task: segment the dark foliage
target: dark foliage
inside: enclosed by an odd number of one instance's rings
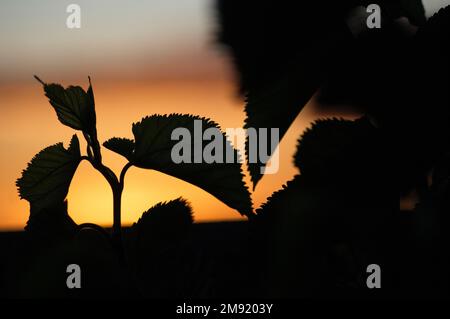
[[[344,105],[366,115],[357,121],[330,119],[317,121],[300,139],[294,161],[301,173],[279,191],[274,193],[258,211],[254,229],[262,258],[261,288],[267,296],[300,297],[424,297],[447,296],[450,284],[445,270],[450,264],[444,247],[448,244],[448,220],[447,215],[449,131],[449,37],[450,6],[426,21],[421,1],[381,1],[382,29],[369,29],[363,25],[361,34],[352,33],[344,21],[357,5],[368,6],[366,1],[283,3],[267,0],[257,4],[234,1],[217,1],[221,27],[218,40],[230,49],[239,76],[241,92],[246,96],[246,127],[277,127],[282,136],[310,97],[316,92],[320,107],[340,111]],[[378,263],[383,271],[383,288],[381,293],[368,290],[365,281],[367,264]],[[414,212],[399,211],[399,196],[412,190],[419,194],[420,203]],[[249,165],[254,187],[261,177],[259,169],[263,164]],[[429,188],[426,177],[433,171],[433,184]],[[400,17],[406,17],[413,26],[405,24]]]

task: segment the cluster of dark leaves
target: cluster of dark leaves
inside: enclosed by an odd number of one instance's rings
[[[255,226],[255,246],[260,257],[255,263],[261,270],[261,290],[265,296],[302,297],[320,296],[339,297],[387,297],[448,296],[450,283],[446,270],[450,265],[447,251],[449,227],[448,212],[448,173],[450,142],[449,94],[450,80],[449,37],[450,7],[443,9],[427,21],[421,1],[378,1],[382,11],[382,29],[369,29],[357,36],[353,35],[345,23],[352,8],[370,4],[364,1],[277,2],[269,0],[245,4],[240,1],[219,1],[218,11],[221,24],[219,38],[231,52],[239,76],[241,92],[246,98],[247,127],[279,127],[281,138],[305,104],[316,92],[319,108],[342,112],[342,106],[351,107],[364,116],[356,120],[325,119],[314,123],[300,138],[294,161],[301,173],[272,195],[258,211]],[[373,262],[382,268],[382,292],[366,289],[366,267]],[[419,203],[413,211],[399,211],[399,197],[412,191],[419,193]],[[265,163],[257,163],[249,167],[254,187],[261,177],[260,169]],[[427,181],[431,171],[434,176],[431,186]]]

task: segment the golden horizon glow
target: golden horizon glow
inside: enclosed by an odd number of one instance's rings
[[[203,81],[192,81],[101,83],[92,78],[96,102],[99,141],[103,141],[114,136],[132,138],[131,124],[150,114],[189,113],[211,118],[220,124],[222,129],[242,127],[244,119],[243,102],[236,98],[234,85],[231,80]],[[2,178],[0,182],[0,202],[3,203],[0,213],[0,230],[22,229],[28,218],[28,202],[19,199],[15,185],[15,181],[34,155],[46,146],[62,141],[66,145],[75,131],[59,123],[55,113],[43,93],[42,86],[30,80],[30,84],[0,88],[0,104],[7,106],[0,121],[2,155],[0,165]],[[239,213],[222,203],[211,195],[197,187],[183,181],[155,171],[131,168],[126,177],[122,205],[122,219],[124,225],[132,224],[140,217],[142,213],[158,202],[174,199],[181,196],[191,203],[196,221],[220,221],[241,219]],[[91,222],[110,227],[112,221],[112,195],[109,186],[102,176],[92,168],[88,162],[83,161],[76,172],[68,195],[69,213],[77,223]],[[291,127],[280,145],[280,169],[278,173],[264,176],[252,196],[255,208],[261,205],[272,192],[277,190],[299,171],[291,164],[297,138],[313,119],[322,116],[315,112],[313,102],[310,102]],[[103,148],[104,162],[118,174],[125,163],[125,159]],[[81,146],[84,153],[86,143],[82,142]],[[250,186],[247,172],[245,182]],[[81,141],[83,136],[77,133]]]

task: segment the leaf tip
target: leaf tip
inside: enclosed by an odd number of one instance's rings
[[[34,78],[43,85],[45,85],[47,84],[36,75],[34,75]]]

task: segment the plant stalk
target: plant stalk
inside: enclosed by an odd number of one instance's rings
[[[124,253],[122,237],[121,218],[121,200],[122,192],[123,188],[118,184],[113,188],[113,219],[112,240],[113,244],[119,254],[119,259],[121,262],[125,262],[125,257]]]
[[[88,136],[85,135],[88,145],[88,154],[87,158],[91,165],[103,175],[108,182],[112,190],[113,196],[113,216],[112,239],[112,243],[119,255],[119,258],[121,262],[125,263],[125,257],[122,239],[121,214],[121,199],[124,186],[124,180],[126,172],[133,165],[129,162],[124,166],[118,179],[114,172],[103,164],[100,150],[100,146],[95,135],[93,140]],[[92,148],[92,152],[90,152],[90,148]]]
[[[112,190],[113,196],[113,226],[112,235],[113,239],[116,244],[121,246],[121,197],[123,188],[123,184],[119,183],[119,182],[115,174],[108,168],[101,163],[90,158],[89,161],[95,169],[99,171],[105,178],[108,182]]]

